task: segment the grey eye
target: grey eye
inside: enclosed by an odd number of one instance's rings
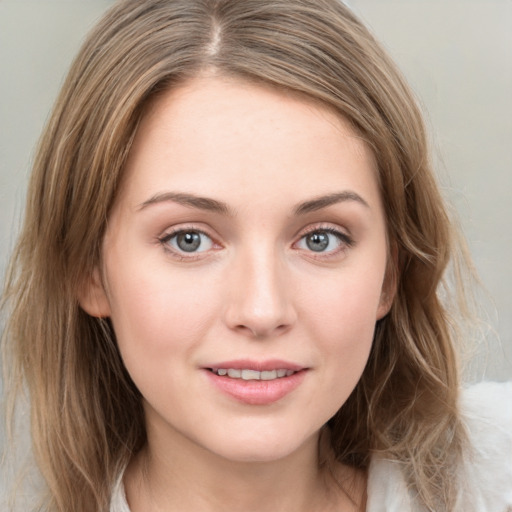
[[[309,234],[305,237],[305,241],[308,248],[313,251],[318,252],[323,252],[329,245],[330,240],[328,239],[335,236],[326,232],[320,231]]]
[[[168,238],[168,244],[174,249],[179,252],[191,253],[196,252],[203,252],[212,248],[213,244],[211,238],[204,233],[197,231],[181,231]]]
[[[318,229],[303,236],[299,241],[297,245],[299,249],[310,251],[317,253],[332,253],[344,246],[350,246],[351,242],[347,235],[336,230]]]
[[[177,235],[176,239],[176,243],[178,248],[186,252],[194,252],[200,247],[201,243],[201,238],[199,234],[194,232],[188,232]]]

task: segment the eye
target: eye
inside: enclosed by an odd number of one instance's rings
[[[345,234],[334,229],[329,229],[323,228],[321,229],[316,229],[301,237],[297,245],[298,248],[318,253],[334,253],[343,248],[352,245],[352,240]]]
[[[161,242],[169,246],[173,250],[180,253],[201,253],[210,250],[214,246],[212,239],[206,234],[197,230],[182,230],[167,235],[162,238]]]

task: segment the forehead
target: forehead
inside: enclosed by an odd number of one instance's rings
[[[138,197],[170,187],[205,195],[218,194],[238,190],[241,196],[251,190],[253,199],[259,190],[271,197],[273,191],[294,195],[304,194],[311,187],[311,194],[329,192],[329,187],[349,187],[376,188],[376,163],[367,145],[345,119],[325,106],[301,96],[235,79],[203,77],[195,79],[162,94],[152,100],[141,122],[128,159],[123,180],[124,192]]]

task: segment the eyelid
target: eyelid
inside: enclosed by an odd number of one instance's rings
[[[216,236],[210,233],[209,230],[194,224],[180,224],[169,228],[157,237],[157,242],[162,245],[165,251],[175,258],[180,260],[191,261],[208,257],[213,252],[223,247]],[[338,255],[356,244],[354,240],[347,230],[330,223],[318,223],[307,227],[299,231],[292,246],[294,247],[307,236],[315,232],[323,231],[332,234],[338,238],[340,242],[340,246],[336,249],[325,252],[317,252],[310,250],[297,248],[308,253],[309,257],[317,259],[327,259]],[[200,252],[190,252],[180,251],[173,248],[168,244],[169,240],[181,233],[187,232],[196,232],[207,237],[212,241],[213,247],[207,250]]]
[[[214,235],[213,235],[203,228],[201,228],[193,224],[181,224],[172,227],[163,232],[161,235],[157,236],[157,242],[162,246],[165,251],[173,257],[181,261],[193,261],[198,259],[207,257],[209,253],[222,247]],[[199,252],[191,252],[189,253],[175,249],[168,242],[181,233],[186,233],[188,232],[194,232],[208,237],[211,241],[213,247],[207,250]]]
[[[345,251],[349,248],[355,245],[355,242],[351,235],[345,230],[338,226],[334,226],[331,224],[321,223],[307,227],[298,233],[296,242],[294,242],[294,246],[304,239],[307,236],[316,232],[326,232],[332,234],[338,238],[340,242],[340,245],[337,249],[326,252],[317,252],[310,250],[303,250],[308,253],[308,256],[317,259],[327,259],[331,257],[334,257]]]
[[[187,227],[172,228],[157,237],[159,241],[167,241],[171,239],[175,236],[181,233],[194,232],[204,235],[213,240],[212,236],[206,231],[202,229],[196,227],[192,227],[186,226]]]
[[[320,222],[308,226],[298,232],[297,238],[301,238],[309,234],[313,233],[317,231],[324,231],[340,235],[341,238],[345,239],[351,243],[355,243],[349,230],[334,224],[326,222]]]

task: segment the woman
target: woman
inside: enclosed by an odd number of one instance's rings
[[[423,123],[413,98],[397,70],[361,23],[338,1],[127,0],[116,4],[87,39],[71,70],[41,142],[30,186],[25,222],[6,287],[9,320],[3,340],[13,398],[23,381],[30,392],[34,453],[47,487],[45,510],[254,510],[506,510],[510,468],[502,461],[493,461],[497,475],[489,488],[482,484],[488,452],[473,454],[473,425],[461,412],[453,316],[456,302],[439,296],[447,263],[455,263],[455,295],[464,303],[460,270],[465,266],[430,167]],[[502,451],[510,439],[490,428]]]

